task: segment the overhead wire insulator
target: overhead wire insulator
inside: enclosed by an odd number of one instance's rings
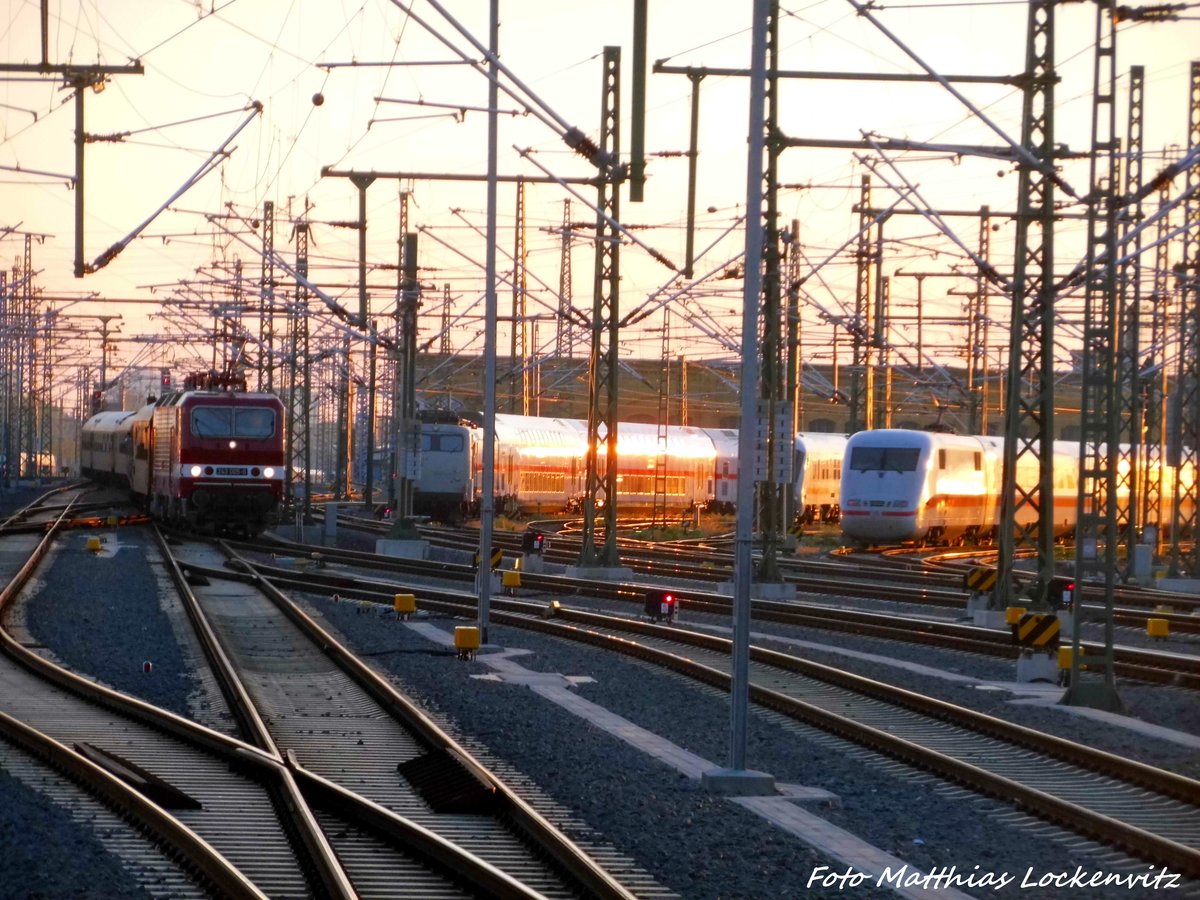
[[[1128,22],[1132,21],[1149,22],[1175,21],[1179,19],[1179,14],[1187,9],[1187,4],[1157,4],[1141,7],[1119,6],[1115,8],[1113,16],[1114,23]]]
[[[578,128],[572,125],[563,135],[564,142],[576,152],[590,161],[599,168],[606,169],[614,163],[611,156],[602,152],[598,145]]]

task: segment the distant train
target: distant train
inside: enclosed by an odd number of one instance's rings
[[[157,519],[205,530],[236,530],[254,535],[278,520],[287,468],[284,446],[284,411],[281,401],[272,394],[246,392],[244,378],[211,372],[187,377],[183,391],[169,393],[136,411],[108,411],[97,413],[83,425],[81,441],[81,472],[90,478],[123,487]]]
[[[701,506],[729,512],[736,502],[739,459],[737,430],[670,426],[665,431],[665,451],[660,455],[658,428],[650,423],[617,423],[617,497],[622,511],[651,509],[659,487],[668,510],[679,511]],[[586,494],[587,423],[581,420],[496,414],[494,486],[496,509],[503,512],[553,513],[578,510]],[[413,513],[451,521],[478,514],[482,496],[483,430],[474,422],[451,418],[422,422],[420,474],[414,489]],[[800,517],[803,522],[836,522],[838,511],[837,488],[845,436],[798,434],[793,463]],[[607,460],[600,458],[601,472]]]
[[[1003,465],[1003,438],[967,436],[897,429],[857,432],[847,441],[840,492],[843,534],[861,544],[978,542],[996,539],[998,531]],[[1069,536],[1077,525],[1080,443],[1057,441],[1052,446],[1054,479],[1051,496],[1055,537]],[[1024,485],[1036,483],[1039,477],[1037,459],[1027,454],[1018,462],[1017,483]],[[1169,486],[1163,491],[1164,503],[1171,504],[1173,470],[1163,470]],[[1036,512],[1028,506],[1018,510],[1018,524],[1028,524]],[[1189,466],[1182,477],[1194,481],[1195,471]]]

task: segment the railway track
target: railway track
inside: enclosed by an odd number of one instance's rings
[[[231,776],[228,759],[220,761],[203,749],[205,742],[219,746],[227,739],[74,674],[44,659],[11,633],[6,619],[0,619],[0,646],[3,650],[0,731],[4,740],[40,764],[49,767],[99,802],[128,828],[146,835],[144,843],[122,838],[136,858],[182,888],[200,894],[214,890],[241,897],[264,896],[223,852],[237,849],[216,834],[230,831],[232,823],[210,828],[216,819],[241,821],[251,831],[244,842],[248,861],[255,855],[249,836],[262,831],[263,819],[273,817],[269,801],[248,781]],[[153,802],[121,777],[120,759],[145,771],[158,770],[162,784],[186,785],[180,796],[203,797],[209,802],[187,812],[187,823],[162,811],[163,793]],[[0,593],[0,616],[5,616],[16,596],[49,551],[58,533],[56,523],[38,541],[23,541],[25,559]],[[264,858],[274,857],[269,832],[259,848]],[[270,887],[295,891],[296,883],[269,882]],[[56,517],[60,522],[72,513],[68,503]]]
[[[1020,653],[1008,633],[962,624],[852,610],[838,610],[814,604],[753,600],[752,615],[755,620],[923,644],[1013,660]],[[291,547],[270,542],[234,542],[232,546],[264,553],[299,553],[302,562],[316,552],[321,562],[366,567],[383,572],[436,577],[468,584],[476,578],[472,565],[393,558],[354,551]],[[1121,646],[1116,652],[1117,676],[1200,690],[1200,656]],[[628,604],[633,611],[641,608],[650,583],[604,582],[525,572],[521,577],[523,588],[548,594],[585,596]],[[728,618],[732,610],[729,596],[687,587],[671,589],[684,611],[708,613]],[[292,584],[308,583],[352,595],[357,582],[354,577],[305,565],[305,574]],[[836,581],[824,583],[825,592],[844,594],[858,593],[862,589]],[[898,590],[876,584],[864,595],[899,600]],[[1121,618],[1132,626],[1145,626],[1145,615],[1131,613]],[[273,578],[287,579],[292,573],[281,567],[268,567]],[[1182,619],[1185,626],[1200,623],[1180,615],[1171,619]],[[422,591],[427,597],[436,594],[427,588]]]
[[[87,791],[101,797],[114,814],[150,835],[152,852],[171,861],[166,880],[192,886],[180,895],[373,897],[377,896],[630,897],[634,896],[561,833],[450,740],[352,654],[333,652],[328,634],[307,635],[251,589],[232,603],[219,586],[205,603],[190,589],[164,541],[160,545],[244,739],[220,733],[98,685],[47,661],[4,630],[0,730],[5,741],[65,773]],[[71,511],[68,505],[39,540],[23,537],[30,557],[1,595],[6,608],[46,555]],[[334,657],[355,672],[356,686],[329,661]]]
[[[754,702],[1009,803],[1089,837],[1105,841],[1139,857],[1195,876],[1200,875],[1200,782],[901,689],[763,648],[751,649],[750,697]],[[729,689],[730,641],[710,635],[613,616],[558,607],[548,618],[546,604],[495,599],[492,621],[590,644],[652,662],[722,689]],[[422,591],[421,607],[440,613],[474,617],[475,598],[470,595]],[[360,586],[359,594],[388,604],[392,595],[380,585]],[[246,577],[278,577],[245,557],[239,565]],[[323,590],[314,580],[308,580],[308,590]]]
[[[440,849],[444,870],[468,875],[486,890],[515,895],[629,897],[629,893],[591,858],[427,718],[423,713],[271,585],[250,579],[251,589],[230,597],[228,590],[197,588],[198,604],[232,666],[245,680],[239,705],[263,711],[255,740],[273,746],[315,791],[345,817],[351,797],[341,784],[354,785],[358,801],[353,822],[359,829],[378,821],[389,826],[376,840],[334,837],[343,827],[323,829],[353,884],[389,883],[388,872],[413,871],[413,860],[380,859],[379,838],[405,836],[409,843],[419,838]],[[209,545],[191,541],[183,551],[173,547],[171,555],[192,573],[219,570],[224,558]],[[438,891],[437,883],[426,879],[412,894],[419,897]],[[177,581],[187,584],[181,569]]]
[[[853,553],[836,560],[780,559],[780,567],[787,583],[802,592],[835,596],[852,595],[868,599],[898,602],[959,611],[965,609],[967,593],[963,587],[963,575],[978,564],[979,551],[943,551],[914,558],[912,550],[900,553],[874,554]],[[732,554],[707,548],[700,550],[671,548],[666,554],[640,542],[621,539],[621,564],[638,574],[700,582],[725,583],[732,579]],[[1124,585],[1114,595],[1121,605],[1114,608],[1114,625],[1144,630],[1148,618],[1164,619],[1173,633],[1200,634],[1200,598]],[[478,532],[469,530],[424,529],[423,536],[434,545],[469,551],[478,546]],[[544,558],[569,565],[578,560],[578,547],[564,548],[556,538]],[[493,546],[513,554],[521,553],[520,533],[494,532]],[[369,520],[344,516],[343,523],[355,529],[381,535],[388,526]],[[1084,614],[1100,615],[1100,607],[1084,605]]]

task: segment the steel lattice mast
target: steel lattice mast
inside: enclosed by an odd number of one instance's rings
[[[1163,215],[1159,220],[1156,232],[1155,262],[1151,295],[1152,309],[1150,342],[1144,364],[1146,375],[1144,382],[1144,427],[1145,457],[1143,485],[1139,493],[1143,504],[1142,522],[1147,529],[1153,526],[1152,540],[1148,541],[1155,557],[1162,552],[1166,528],[1171,519],[1167,496],[1164,492],[1165,455],[1164,450],[1168,369],[1167,363],[1168,325],[1171,300],[1169,271],[1170,245],[1168,238],[1170,227],[1170,215]],[[1168,202],[1169,185],[1164,184],[1160,191],[1160,203]]]
[[[295,291],[295,300],[288,317],[290,340],[288,359],[289,363],[289,417],[288,440],[289,458],[288,501],[305,523],[311,520],[311,389],[311,363],[309,339],[308,296],[307,282],[308,272],[308,223],[300,220],[295,226],[297,284]]]
[[[1135,571],[1135,546],[1140,542],[1143,522],[1141,503],[1147,452],[1143,435],[1144,403],[1141,372],[1142,338],[1141,322],[1143,302],[1142,285],[1141,232],[1134,229],[1143,219],[1143,203],[1138,191],[1143,175],[1144,67],[1136,66],[1130,68],[1123,195],[1137,198],[1133,204],[1120,211],[1120,228],[1123,236],[1132,237],[1126,262],[1121,265],[1117,287],[1119,308],[1117,359],[1117,404],[1120,456],[1117,469],[1118,506],[1116,511],[1118,531],[1123,535],[1127,551],[1123,558],[1118,558],[1118,580],[1127,581],[1132,576],[1150,574]]]
[[[620,563],[616,540],[617,510],[617,407],[619,276],[619,193],[625,172],[619,164],[619,118],[620,48],[608,46],[603,51],[603,86],[599,150],[598,157],[602,162],[598,186],[591,350],[589,364],[589,394],[584,521],[580,561],[583,566],[615,567]],[[595,534],[597,512],[604,518],[604,543],[597,548]]]
[[[993,604],[1004,607],[1017,595],[1014,583],[1015,550],[1020,546],[1036,551],[1036,579],[1031,594],[1036,606],[1047,606],[1047,590],[1054,574],[1053,489],[1052,467],[1054,363],[1054,173],[1054,0],[1030,0],[1028,18],[1021,144],[1033,158],[1019,160],[1018,211],[1012,297],[1010,348],[1006,379],[1005,440],[999,540],[998,575]]]
[[[1188,167],[1186,183],[1189,199],[1185,207],[1185,224],[1183,256],[1181,264],[1178,375],[1169,416],[1167,465],[1174,467],[1174,519],[1172,528],[1170,575],[1200,575],[1196,543],[1198,487],[1197,471],[1200,466],[1200,315],[1200,201],[1195,194],[1200,188],[1200,166]],[[1200,62],[1193,62],[1190,69],[1188,115],[1188,147],[1200,146]]]
[[[516,184],[512,295],[512,314],[510,350],[510,412],[530,415],[530,400],[528,363],[527,318],[528,261],[526,223],[526,193],[524,179],[519,179]]]
[[[14,315],[15,303],[11,300],[8,288],[8,273],[0,270],[0,377],[4,384],[0,422],[0,427],[3,431],[3,442],[0,448],[5,458],[0,467],[0,486],[8,488],[11,484],[13,449],[13,425],[15,408],[14,361],[16,345]],[[90,386],[85,384],[85,395]]]
[[[263,230],[260,294],[260,343],[257,369],[259,390],[270,392],[274,390],[273,372],[275,261],[274,236],[274,201],[264,201],[262,226]]]
[[[572,239],[571,232],[571,199],[566,197],[563,202],[563,210],[561,232],[559,281],[558,315],[556,321],[556,356],[560,359],[573,356],[575,343],[575,328],[571,317],[573,296],[572,287],[571,252]]]
[[[1118,497],[1118,476],[1120,421],[1118,353],[1120,318],[1117,291],[1117,221],[1119,140],[1116,133],[1116,37],[1113,0],[1102,0],[1097,9],[1087,227],[1088,231],[1081,361],[1081,433],[1075,553],[1075,582],[1070,681],[1064,702],[1118,711],[1122,708],[1115,686],[1113,647],[1113,602],[1118,567],[1117,548],[1123,537],[1118,531],[1118,506],[1129,501]],[[1084,601],[1099,600],[1105,609],[1105,641],[1102,651],[1084,650],[1080,643]],[[1080,677],[1085,666],[1090,673],[1101,672],[1102,682]],[[1043,445],[1042,456],[1053,458],[1049,445]]]

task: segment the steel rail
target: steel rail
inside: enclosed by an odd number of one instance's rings
[[[856,610],[832,610],[804,604],[754,600],[753,617],[757,620],[865,635],[1013,659],[1021,653],[1009,634],[956,623],[942,623],[917,619],[902,625],[883,622],[886,615]],[[1153,651],[1123,646],[1118,653],[1116,673],[1123,677],[1200,690],[1200,659],[1178,654],[1169,656]],[[600,583],[557,576],[521,573],[522,587],[551,594],[564,592],[641,604],[644,599],[648,584],[624,582]],[[299,588],[318,586],[352,593],[357,589],[379,592],[377,596],[362,597],[387,602],[386,594],[398,586],[353,575],[307,570],[302,578],[281,567],[260,565],[259,570],[278,582]],[[322,551],[321,562],[338,561],[367,565],[389,571],[464,579],[474,578],[473,567],[439,562],[432,573],[428,561],[390,559],[353,551]],[[672,588],[683,609],[715,614],[727,614],[731,605],[727,597],[687,588]],[[437,588],[423,587],[418,590],[425,597],[437,597]],[[1130,624],[1144,624],[1144,618],[1130,613]],[[236,546],[261,548],[261,545],[240,544]],[[1192,621],[1184,624],[1200,628],[1200,623]],[[220,572],[206,572],[213,577],[222,577]],[[447,596],[452,599],[458,592],[450,591]]]
[[[761,647],[752,648],[752,659],[857,692],[872,692],[880,699],[890,703],[900,703],[926,715],[934,715],[1010,741],[1028,740],[1030,748],[1058,756],[1065,761],[1094,768],[1098,766],[1116,766],[1125,781],[1135,772],[1147,780],[1141,786],[1200,804],[1200,786],[1200,782],[1049,735],[993,717],[867,678]],[[568,623],[594,626],[653,636],[710,650],[725,651],[731,643],[728,639],[703,633],[560,606],[553,610],[554,618]],[[498,608],[507,613],[506,623],[562,635],[552,622],[547,625],[545,604],[497,599]],[[420,606],[452,615],[470,612],[474,597],[460,592],[423,590]],[[260,568],[257,575],[211,572],[212,577],[251,578],[274,578],[274,574]],[[282,580],[302,589],[306,583],[311,591],[311,578],[301,579],[290,573],[280,573]],[[363,598],[383,603],[391,600],[390,594],[370,597],[371,591],[363,589]]]
[[[751,683],[751,698],[757,703],[861,743],[1062,824],[1155,861],[1176,867],[1193,877],[1200,876],[1200,851],[1064,800],[960,760],[956,760],[876,728],[858,723],[778,692]],[[895,687],[753,646],[750,657],[756,662],[782,668],[919,712],[991,737],[1031,749],[1063,761],[1194,805],[1200,803],[1200,782],[950,704]],[[728,690],[731,676],[676,654],[654,650],[627,639],[576,628],[573,638],[670,667],[713,686]],[[518,624],[510,615],[498,612],[496,620],[563,637],[562,627],[538,616]],[[619,629],[679,639],[675,629],[641,623],[620,623]],[[728,652],[729,640],[691,634],[681,642]],[[577,614],[560,612],[558,617],[575,618]]]
[[[1068,827],[1194,876],[1200,875],[1200,851],[991,772],[771,690],[751,685],[751,697],[758,703],[936,773]],[[751,647],[752,660],[864,695],[1061,761],[1190,804],[1200,804],[1200,782],[1158,768],[1087,747],[943,701],[759,647]],[[686,632],[680,629],[560,608],[548,619],[543,604],[497,603],[494,621],[591,644],[664,665],[709,684],[728,690],[729,675],[675,653],[657,650],[628,639],[591,630],[596,627],[644,635],[727,654],[731,643],[728,639]],[[451,614],[469,614],[474,598],[459,594],[460,601],[422,598],[422,607]],[[521,614],[506,611],[522,606],[529,611]]]
[[[58,770],[101,800],[118,814],[178,854],[184,861],[184,865],[225,895],[240,898],[266,898],[242,873],[200,836],[147,798],[80,754],[28,725],[0,711],[0,730],[6,739]],[[97,692],[86,691],[94,698],[101,696],[110,701],[121,696],[64,670],[25,650],[0,626],[0,648],[12,658],[43,675],[48,675],[62,688],[96,687]],[[72,510],[69,502],[12,579],[0,591],[0,615],[30,579],[56,539],[61,524]],[[41,660],[45,665],[30,665],[31,659]]]
[[[35,758],[39,759],[85,789],[158,842],[166,845],[185,859],[188,867],[219,894],[230,897],[266,900],[266,896],[218,851],[195,832],[138,791],[75,751],[37,730],[0,711],[0,735]]]
[[[352,880],[346,873],[309,808],[311,804],[319,805],[347,820],[355,822],[419,857],[429,861],[450,877],[490,891],[496,896],[534,900],[540,896],[478,856],[433,834],[418,824],[304,768],[291,750],[281,755],[270,731],[260,717],[251,698],[186,579],[183,569],[160,534],[161,547],[177,586],[186,597],[185,607],[195,623],[207,650],[213,654],[222,688],[228,690],[231,706],[241,711],[263,749],[282,762],[288,788],[288,809],[302,814],[301,828],[312,831],[312,835],[302,835],[310,854],[329,853],[329,859],[315,859],[325,878],[334,880],[333,888],[347,896],[356,896]],[[261,583],[250,577],[236,579],[260,587]],[[327,640],[318,641],[324,651],[328,652]],[[221,573],[210,572],[213,578]]]
[[[283,613],[345,671],[353,675],[373,699],[420,734],[429,746],[443,748],[459,760],[465,770],[485,788],[494,792],[505,808],[505,814],[534,844],[551,858],[581,886],[595,897],[634,900],[634,896],[577,845],[488,770],[440,728],[422,711],[361,659],[329,634],[278,590],[267,577],[259,573],[256,565],[238,554],[227,542],[217,541],[218,545],[243,572],[243,576],[275,599]]]
[[[340,785],[301,766],[292,751],[287,752],[288,767],[295,773],[306,794],[324,807],[350,821],[384,835],[413,853],[432,861],[446,871],[465,877],[474,888],[484,891],[490,896],[515,900],[534,900],[540,896],[492,864],[417,823],[354,793]]]
[[[352,883],[297,784],[292,772],[283,766],[283,756],[210,624],[161,532],[154,527],[154,534],[173,582],[229,704],[245,734],[249,736],[253,744],[280,764],[274,786],[280,815],[286,815],[304,847],[326,893],[330,896],[351,899],[357,896]]]

